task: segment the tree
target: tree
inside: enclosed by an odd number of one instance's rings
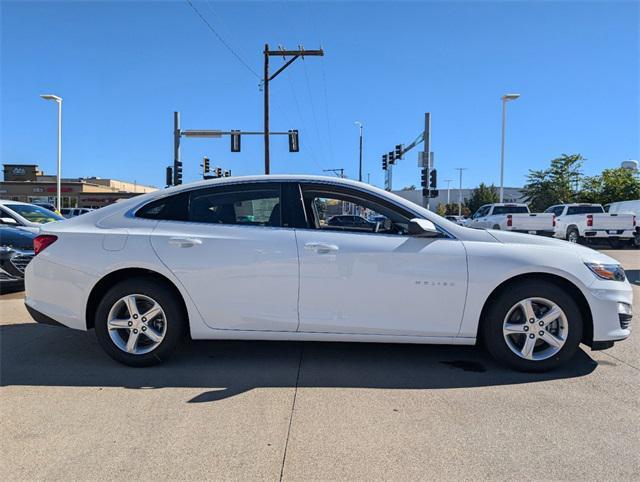
[[[416,190],[416,186],[414,185],[410,185],[408,186],[404,186],[406,187],[402,188],[403,192],[405,190],[412,190],[410,191]]]
[[[532,211],[542,211],[551,205],[555,204],[575,202],[577,185],[582,174],[581,169],[584,158],[579,154],[568,155],[563,153],[560,157],[552,160],[549,168],[544,170],[530,170],[527,178],[527,182],[523,189],[525,201],[529,203]]]
[[[604,169],[601,175],[585,178],[582,183],[582,189],[579,195],[579,201],[584,202],[606,204],[618,201],[632,200],[640,198],[640,178],[637,172],[623,168]]]
[[[440,203],[436,208],[436,213],[441,216],[452,215],[458,215],[459,210],[457,203],[450,203],[448,204],[444,203]],[[467,203],[466,198],[462,206],[462,216],[468,217],[471,213]]]
[[[481,182],[478,187],[473,190],[470,198],[466,203],[469,210],[473,213],[483,205],[488,204],[497,203],[499,200],[499,193],[496,187],[492,184],[488,186]]]

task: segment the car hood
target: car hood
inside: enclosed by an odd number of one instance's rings
[[[588,247],[562,240],[541,236],[518,233],[496,230],[486,230],[490,235],[499,242],[509,244],[514,244],[549,247],[557,255],[564,255],[579,256],[584,262],[597,262],[605,264],[619,264],[618,261],[606,255]]]

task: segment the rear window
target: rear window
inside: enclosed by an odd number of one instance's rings
[[[586,214],[603,213],[604,211],[603,206],[570,206],[567,211],[567,215]]]
[[[509,214],[516,214],[523,213],[527,214],[530,212],[526,206],[495,206],[493,210],[493,215]]]

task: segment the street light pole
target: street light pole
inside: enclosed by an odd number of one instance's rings
[[[462,208],[462,174],[463,170],[465,170],[468,168],[454,168],[459,171],[459,190],[458,215],[461,216]]]
[[[355,121],[354,124],[359,127],[359,175],[358,179],[361,183],[362,181],[362,172],[363,150],[363,123],[359,121]]]
[[[62,119],[62,98],[58,96],[50,94],[44,95],[40,97],[46,100],[51,100],[55,101],[58,105],[58,129],[57,152],[57,187],[56,191],[57,193],[56,208],[59,213],[61,209],[61,141]]]
[[[447,205],[450,204],[450,183],[453,181],[450,179],[446,179],[445,181],[447,184]]]
[[[500,203],[502,203],[504,198],[504,162],[505,144],[506,122],[506,103],[511,100],[514,100],[520,97],[520,94],[505,94],[502,98],[502,127],[501,150],[500,177]]]

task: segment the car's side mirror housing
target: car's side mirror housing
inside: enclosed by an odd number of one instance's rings
[[[11,225],[17,225],[17,221],[15,219],[8,217],[0,217],[0,224]]]
[[[434,237],[439,235],[439,232],[434,224],[430,221],[425,219],[418,218],[414,218],[410,220],[408,228],[410,235],[422,237]]]

